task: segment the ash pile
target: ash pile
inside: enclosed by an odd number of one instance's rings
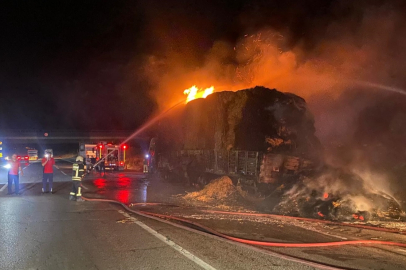
[[[224,91],[211,94],[205,99],[197,99],[178,109],[159,124],[156,134],[157,167],[162,176],[170,181],[179,181],[202,188],[214,179],[227,175],[235,185],[240,184],[247,197],[259,199],[254,200],[258,210],[282,214],[343,220],[362,220],[380,218],[399,218],[403,215],[399,205],[390,195],[373,189],[358,175],[345,170],[332,168],[323,163],[323,148],[315,134],[314,119],[303,98],[296,95],[262,87],[257,87],[235,92]]]

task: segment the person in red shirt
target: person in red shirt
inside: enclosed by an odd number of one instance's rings
[[[14,181],[15,188],[15,192],[18,196],[19,192],[19,171],[22,177],[23,173],[23,171],[19,160],[17,158],[17,154],[13,154],[12,157],[12,158],[9,163],[11,167],[8,173],[8,194],[11,195],[12,193],[12,184]]]
[[[47,152],[46,152],[44,157],[41,162],[43,167],[43,179],[42,183],[43,183],[42,193],[44,193],[48,192],[46,187],[48,182],[49,186],[49,192],[53,193],[52,189],[53,183],[53,167],[55,163],[55,161],[51,153]]]

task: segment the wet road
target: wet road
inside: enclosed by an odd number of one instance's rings
[[[232,244],[214,237],[185,230],[153,220],[128,214],[120,206],[99,202],[74,202],[67,200],[71,184],[69,176],[71,166],[68,161],[58,160],[56,163],[54,188],[55,194],[40,194],[42,169],[40,163],[33,163],[24,169],[25,175],[21,177],[21,185],[22,195],[6,195],[6,188],[0,192],[0,269],[271,269],[313,269],[312,267],[273,256],[243,246]],[[124,202],[135,201],[140,202],[158,199],[167,193],[174,193],[176,189],[159,190],[159,186],[151,185],[147,192],[148,181],[140,173],[109,173],[103,178],[95,175],[85,182],[86,192],[98,191],[90,195],[102,197],[113,197]],[[0,180],[0,189],[4,187],[6,177],[3,169]]]
[[[292,261],[292,257],[299,258],[345,269],[406,269],[406,248],[385,246],[352,246],[313,248],[267,248],[255,249],[226,241],[207,234],[193,232],[154,220],[126,212],[118,205],[102,202],[74,202],[67,200],[71,185],[70,177],[72,160],[57,160],[54,172],[54,194],[41,194],[42,166],[38,163],[31,163],[24,168],[24,174],[21,178],[21,195],[7,196],[6,171],[0,168],[0,269],[315,269],[309,265]],[[249,217],[208,213],[204,209],[182,203],[177,194],[184,194],[185,187],[180,184],[169,183],[156,178],[148,178],[137,172],[126,171],[124,172],[108,172],[104,175],[92,174],[83,182],[85,196],[92,198],[105,198],[119,201],[125,204],[138,203],[131,208],[140,210],[170,215],[187,219],[199,223],[223,233],[241,238],[272,242],[306,243],[351,240],[380,240],[406,243],[406,235],[378,232],[369,230],[286,219]],[[269,255],[268,251],[291,256],[284,259],[277,254]],[[164,205],[143,205],[151,202],[160,202]]]

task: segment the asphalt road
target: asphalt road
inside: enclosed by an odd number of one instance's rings
[[[42,169],[40,163],[32,163],[24,169],[24,174],[21,178],[21,187],[22,195],[6,195],[6,172],[0,169],[0,269],[314,269],[315,267],[293,260],[299,258],[345,269],[406,269],[406,249],[398,247],[368,246],[335,247],[323,248],[254,248],[229,242],[207,234],[194,232],[126,212],[119,205],[102,202],[69,202],[71,160],[57,160],[54,173],[54,194],[41,194],[41,185]],[[183,193],[186,189],[181,185],[163,182],[158,179],[148,178],[137,172],[109,172],[105,175],[93,174],[84,181],[84,193],[86,197],[112,199],[128,204],[133,202],[142,204],[138,207],[145,211],[170,214],[190,219],[227,234],[243,238],[265,241],[296,242],[320,242],[361,239],[378,239],[391,241],[406,242],[406,236],[380,233],[368,230],[352,229],[338,226],[330,227],[320,224],[275,220],[247,219],[238,216],[234,217],[204,214],[197,209],[180,205],[171,206],[173,195]],[[169,204],[165,206],[143,206],[147,202],[164,202]],[[282,257],[268,252],[290,255],[290,257]]]
[[[106,203],[90,202],[73,202],[68,200],[71,182],[65,182],[68,178],[65,174],[69,173],[69,162],[57,161],[55,173],[55,194],[40,194],[41,167],[39,163],[31,164],[24,170],[25,174],[22,178],[22,195],[7,196],[4,189],[0,194],[0,269],[271,269],[313,269],[302,264],[285,260],[207,236],[184,230],[159,222],[129,215],[118,206]],[[135,174],[129,181],[139,181],[142,176]],[[3,177],[0,184],[5,182]]]

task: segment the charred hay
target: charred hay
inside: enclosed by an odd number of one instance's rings
[[[319,161],[321,154],[321,145],[315,134],[314,121],[313,117],[307,108],[306,102],[300,97],[292,94],[280,92],[274,89],[269,89],[262,87],[256,87],[251,89],[241,90],[236,92],[226,91],[211,94],[205,99],[197,99],[190,102],[184,107],[179,109],[166,119],[161,122],[157,131],[159,146],[162,152],[185,150],[234,150],[261,151],[269,153],[278,153],[303,157]]]

